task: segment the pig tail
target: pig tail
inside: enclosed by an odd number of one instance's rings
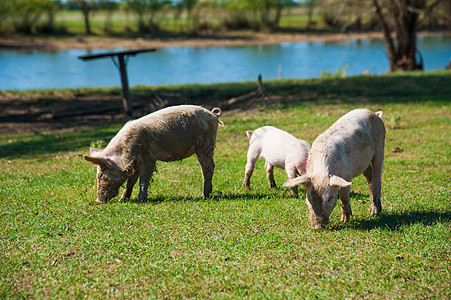
[[[211,112],[217,116],[218,117],[220,117],[222,114],[222,110],[220,108],[216,107],[214,108],[213,108]]]

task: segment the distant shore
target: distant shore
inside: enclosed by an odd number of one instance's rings
[[[371,39],[375,40],[384,38],[381,32],[352,33],[326,33],[322,34],[314,33],[267,33],[245,32],[238,32],[236,33],[222,33],[218,35],[202,35],[191,37],[166,38],[162,37],[156,38],[124,38],[104,37],[86,36],[64,37],[38,37],[34,36],[24,37],[10,37],[0,36],[0,49],[10,48],[14,49],[23,48],[50,50],[55,51],[73,49],[115,49],[119,48],[132,49],[175,47],[208,47],[262,45],[278,44],[288,42],[307,42],[324,41],[328,42],[361,39]],[[439,32],[420,32],[418,36],[451,36],[451,31],[441,31]]]

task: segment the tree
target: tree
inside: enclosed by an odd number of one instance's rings
[[[91,34],[90,18],[90,14],[95,7],[96,1],[97,0],[73,0],[68,2],[71,3],[78,8],[79,8],[83,16],[85,27],[85,33],[87,34]]]
[[[0,29],[3,21],[9,16],[12,10],[12,0],[2,0],[4,1],[0,1]]]
[[[148,26],[150,33],[155,33],[159,31],[160,30],[160,26],[161,18],[162,20],[164,14],[162,13],[166,7],[170,5],[170,1],[168,0],[147,0],[147,3],[149,24]]]
[[[159,30],[161,20],[163,16],[164,9],[170,5],[170,0],[125,0],[125,5],[126,9],[133,11],[138,17],[138,32],[147,32],[154,33]],[[146,25],[145,19],[149,20]]]
[[[372,11],[373,6],[371,0],[367,1],[357,0],[348,0],[344,1],[340,0],[324,0],[322,3],[321,9],[323,13],[323,17],[326,24],[334,27],[341,32],[346,32],[351,29],[358,30],[362,30],[362,19],[372,20],[374,14]]]
[[[283,8],[292,5],[294,1],[290,0],[230,0],[222,2],[226,4],[227,9],[233,14],[236,22],[242,25],[250,25],[253,29],[268,30],[272,30],[278,28]],[[250,21],[247,15],[251,14],[251,19]]]
[[[193,9],[199,1],[200,0],[182,0],[182,3],[185,8],[186,8],[187,12],[187,27],[190,28],[193,26]]]
[[[118,9],[119,5],[118,2],[110,0],[99,0],[98,4],[98,8],[105,11],[106,13],[105,21],[104,26],[104,31],[107,32],[111,32],[112,28],[112,15],[114,11]]]
[[[40,0],[13,0],[12,3],[11,11],[13,19],[13,26],[15,31],[21,33],[27,34],[31,34],[34,26],[39,19],[43,11],[42,4]]]
[[[307,8],[307,23],[306,28],[309,29],[311,28],[312,23],[313,11],[315,7],[316,3],[317,5],[318,0],[307,0],[304,2]]]
[[[325,0],[323,7],[325,13],[325,22],[340,28],[343,32],[347,30],[348,26],[355,24],[355,28],[359,29],[364,18],[370,21],[371,26],[379,22],[382,29],[386,46],[386,50],[390,66],[390,71],[398,71],[419,70],[423,70],[423,60],[420,52],[418,51],[416,41],[417,31],[421,26],[424,21],[429,19],[433,11],[440,10],[439,5],[450,1],[447,0],[345,0]]]
[[[145,14],[147,9],[147,3],[143,0],[125,0],[125,9],[133,12],[137,15],[138,29],[139,32],[144,32],[146,27],[144,21]]]
[[[423,60],[421,54],[417,49],[416,39],[417,31],[421,16],[428,15],[435,6],[441,2],[441,0],[435,0],[431,1],[423,0],[373,0],[374,7],[381,24],[386,44],[386,50],[389,60],[391,72],[396,71],[423,70]]]
[[[55,32],[54,19],[54,18],[59,9],[60,10],[62,6],[60,0],[42,0],[42,7],[46,16],[46,20],[44,25],[38,26],[37,30],[42,33],[51,33]]]

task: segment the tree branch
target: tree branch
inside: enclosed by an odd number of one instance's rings
[[[388,24],[384,16],[378,0],[373,0],[373,3],[376,9],[376,12],[379,17],[381,21],[385,40],[386,40],[387,46],[386,44],[388,55],[391,62],[391,58],[394,57],[395,51],[394,43],[391,34]]]

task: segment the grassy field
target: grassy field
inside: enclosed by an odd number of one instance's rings
[[[122,125],[116,124],[81,132],[64,133],[51,131],[35,133],[0,134],[0,298],[69,298],[132,298],[308,298],[450,299],[451,295],[451,150],[450,143],[451,121],[451,72],[433,72],[328,79],[277,81],[267,82],[267,90],[274,96],[295,96],[298,100],[222,116],[227,129],[219,128],[215,156],[216,168],[212,198],[201,199],[201,174],[194,156],[179,163],[158,163],[158,171],[149,191],[150,202],[138,204],[136,186],[131,201],[121,202],[116,198],[107,204],[95,205],[95,168],[80,157],[92,146],[104,147]],[[258,163],[248,192],[241,188],[248,144],[244,131],[271,124],[310,142],[344,113],[359,107],[366,107],[374,111],[383,110],[387,132],[382,191],[383,214],[378,217],[369,216],[369,194],[363,177],[354,178],[351,190],[352,221],[346,224],[341,223],[339,206],[333,211],[330,224],[324,231],[310,230],[304,188],[300,188],[300,198],[292,198],[286,188],[271,190],[267,185],[262,160]],[[209,92],[224,95],[256,84],[248,84],[171,87],[176,91],[199,96]],[[275,170],[276,181],[280,187],[287,177],[282,170]],[[395,147],[401,148],[403,152],[392,152]]]
[[[101,10],[93,11],[90,15],[90,24],[93,35],[100,36],[120,36],[132,37],[136,35],[141,36],[138,32],[138,17],[132,12],[125,11],[120,9],[115,11],[111,14],[111,20],[109,32],[105,32],[105,22],[108,17],[108,12]],[[57,31],[60,35],[69,34],[67,35],[81,34],[85,34],[85,26],[83,16],[80,11],[66,10],[60,10],[55,15],[54,24]],[[161,31],[158,35],[173,34],[184,34],[192,31],[193,27],[187,26],[187,15],[185,11],[177,18],[174,10],[169,10],[158,15],[161,20],[159,24]],[[224,9],[204,9],[200,12],[198,21],[202,28],[215,32],[220,31],[227,31],[223,21],[230,18],[230,13]],[[307,23],[307,14],[304,8],[292,8],[283,10],[280,23],[279,31],[305,30]],[[309,29],[322,31],[328,28],[322,19],[321,15],[316,14],[312,17],[315,24]],[[12,32],[12,21],[7,18],[6,21],[0,24],[0,29],[5,29]],[[47,21],[42,15],[37,24],[43,24]],[[144,22],[148,25],[148,18],[145,17]]]

